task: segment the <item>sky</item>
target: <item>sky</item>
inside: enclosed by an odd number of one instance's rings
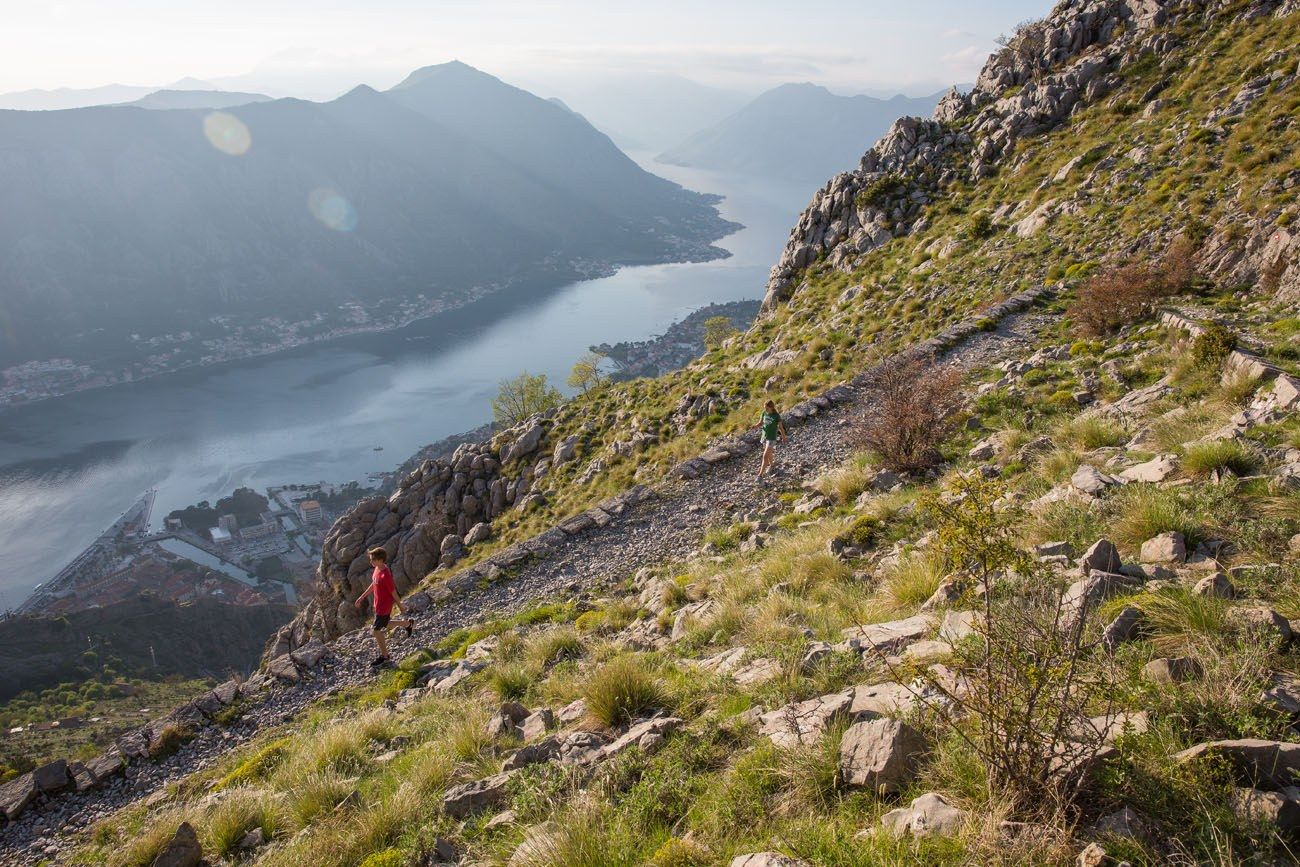
[[[509,80],[670,73],[724,88],[755,92],[789,81],[813,81],[839,92],[929,92],[955,82],[973,82],[996,37],[1024,19],[1045,15],[1052,0],[821,0],[815,3],[766,0],[355,0],[2,0],[0,39],[0,92],[119,84],[159,86],[187,77],[283,96],[329,97],[361,82],[382,88],[397,82],[411,69],[456,58]]]

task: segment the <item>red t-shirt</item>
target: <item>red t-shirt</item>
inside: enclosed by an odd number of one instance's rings
[[[387,615],[391,613],[396,596],[395,586],[391,570],[387,565],[379,565],[374,568],[372,575],[372,585],[374,609],[377,615]]]

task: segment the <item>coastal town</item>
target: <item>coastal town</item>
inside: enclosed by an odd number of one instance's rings
[[[202,504],[170,514],[156,530],[151,524],[156,491],[146,491],[130,508],[59,572],[35,587],[32,593],[12,614],[62,615],[75,611],[104,607],[147,593],[179,603],[206,597],[238,605],[301,604],[312,588],[312,576],[326,531],[336,517],[374,490],[355,481],[344,485],[321,483],[267,488],[265,496],[244,488],[217,504],[231,506],[231,513]],[[197,516],[211,514],[212,526]]]
[[[755,300],[743,300],[734,302],[711,304],[700,308],[669,327],[664,334],[643,341],[602,344],[590,347],[591,351],[608,359],[616,366],[611,378],[621,380],[658,376],[669,371],[679,369],[698,357],[705,348],[706,323],[718,317],[725,318],[734,330],[744,330],[750,326],[758,312],[759,302]]]

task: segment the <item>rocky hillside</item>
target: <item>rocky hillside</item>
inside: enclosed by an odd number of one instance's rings
[[[1069,2],[1020,32],[987,66],[972,94],[948,96],[932,121],[902,121],[850,172],[822,189],[793,233],[759,322],[681,371],[653,380],[611,384],[414,471],[388,499],[367,502],[333,529],[321,566],[318,603],[271,641],[265,670],[245,683],[225,684],[82,765],[52,765],[4,786],[0,803],[13,820],[0,850],[15,862],[151,865],[156,857],[265,865],[701,865],[1294,863],[1300,795],[1300,691],[1293,633],[1300,625],[1300,380],[1296,215],[1300,10],[1294,2]],[[370,674],[368,638],[348,603],[364,586],[363,549],[385,545],[420,626],[396,672]],[[769,396],[781,404],[791,435],[774,478],[754,483],[757,407]]]

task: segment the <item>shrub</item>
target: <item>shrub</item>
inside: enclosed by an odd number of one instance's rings
[[[1214,472],[1227,470],[1236,475],[1247,475],[1253,472],[1258,465],[1256,457],[1246,446],[1235,440],[1214,440],[1192,444],[1186,451],[1183,458],[1183,467],[1191,475],[1200,477],[1209,476]]]
[[[273,740],[263,745],[236,766],[218,782],[216,789],[222,789],[242,784],[250,783],[263,777],[282,760],[291,743],[288,737]]]
[[[405,867],[409,862],[409,858],[399,850],[392,848],[370,854],[360,863],[360,867]]]
[[[954,426],[956,413],[962,404],[959,373],[955,368],[939,366],[922,358],[892,360],[881,365],[869,387],[866,403],[869,409],[858,428],[857,438],[863,446],[876,454],[884,466],[896,472],[925,470],[938,465],[943,460],[938,447],[949,437]]]
[[[503,427],[509,427],[536,413],[555,408],[562,402],[562,396],[558,390],[548,384],[546,374],[532,375],[525,371],[514,378],[500,381],[498,394],[492,400],[494,420]]]
[[[982,210],[973,215],[967,227],[967,235],[974,240],[983,240],[992,236],[997,229],[991,215],[987,210]]]
[[[600,723],[611,727],[633,720],[646,711],[662,707],[666,702],[665,694],[658,679],[635,657],[619,657],[606,664],[590,678],[583,692],[589,712]]]
[[[1165,532],[1178,532],[1183,534],[1189,544],[1195,546],[1202,536],[1199,520],[1194,511],[1175,490],[1157,488],[1146,485],[1136,485],[1121,491],[1116,498],[1118,518],[1112,531],[1117,541],[1135,549],[1145,541]]]
[[[1015,534],[1026,516],[1017,506],[998,507],[1006,489],[978,474],[954,479],[944,496],[932,495],[924,502],[924,512],[937,523],[936,548],[954,567],[973,576],[977,586],[987,586],[996,577],[1012,572],[1025,577],[1014,586],[983,595],[981,641],[961,642],[955,647],[956,669],[968,673],[967,689],[954,691],[932,675],[923,676],[950,699],[951,705],[932,705],[952,732],[975,753],[985,768],[988,801],[1005,805],[1012,817],[1053,817],[1069,811],[1086,784],[1085,769],[1103,748],[1101,733],[1086,727],[1086,720],[1108,706],[1106,691],[1116,672],[1084,671],[1089,656],[1084,638],[1086,618],[1072,616],[1062,603],[1063,595],[1038,564],[1018,548]]]
[[[193,729],[190,725],[172,723],[166,725],[158,735],[156,740],[150,747],[151,758],[158,759],[172,755],[196,735]]]
[[[705,346],[710,350],[719,348],[723,342],[739,332],[727,316],[713,316],[703,322],[703,337]]]
[[[1073,444],[1085,450],[1092,450],[1105,447],[1114,447],[1122,445],[1128,440],[1128,436],[1122,427],[1115,423],[1098,416],[1078,416],[1062,426],[1061,433],[1063,437]]]
[[[712,863],[708,850],[692,840],[670,837],[655,852],[650,860],[651,867],[705,867]]]
[[[1215,323],[1206,326],[1203,332],[1196,337],[1192,345],[1192,357],[1198,366],[1218,368],[1237,346],[1237,337],[1235,333],[1220,324]]]
[[[945,564],[942,556],[935,552],[926,551],[908,556],[900,561],[885,583],[884,589],[891,602],[899,608],[908,608],[922,604],[934,594],[946,574]]]
[[[1131,263],[1121,267],[1100,272],[1091,277],[1082,284],[1068,310],[1068,314],[1080,332],[1089,337],[1101,337],[1150,314],[1154,302],[1167,293],[1161,275],[1146,264]]]

